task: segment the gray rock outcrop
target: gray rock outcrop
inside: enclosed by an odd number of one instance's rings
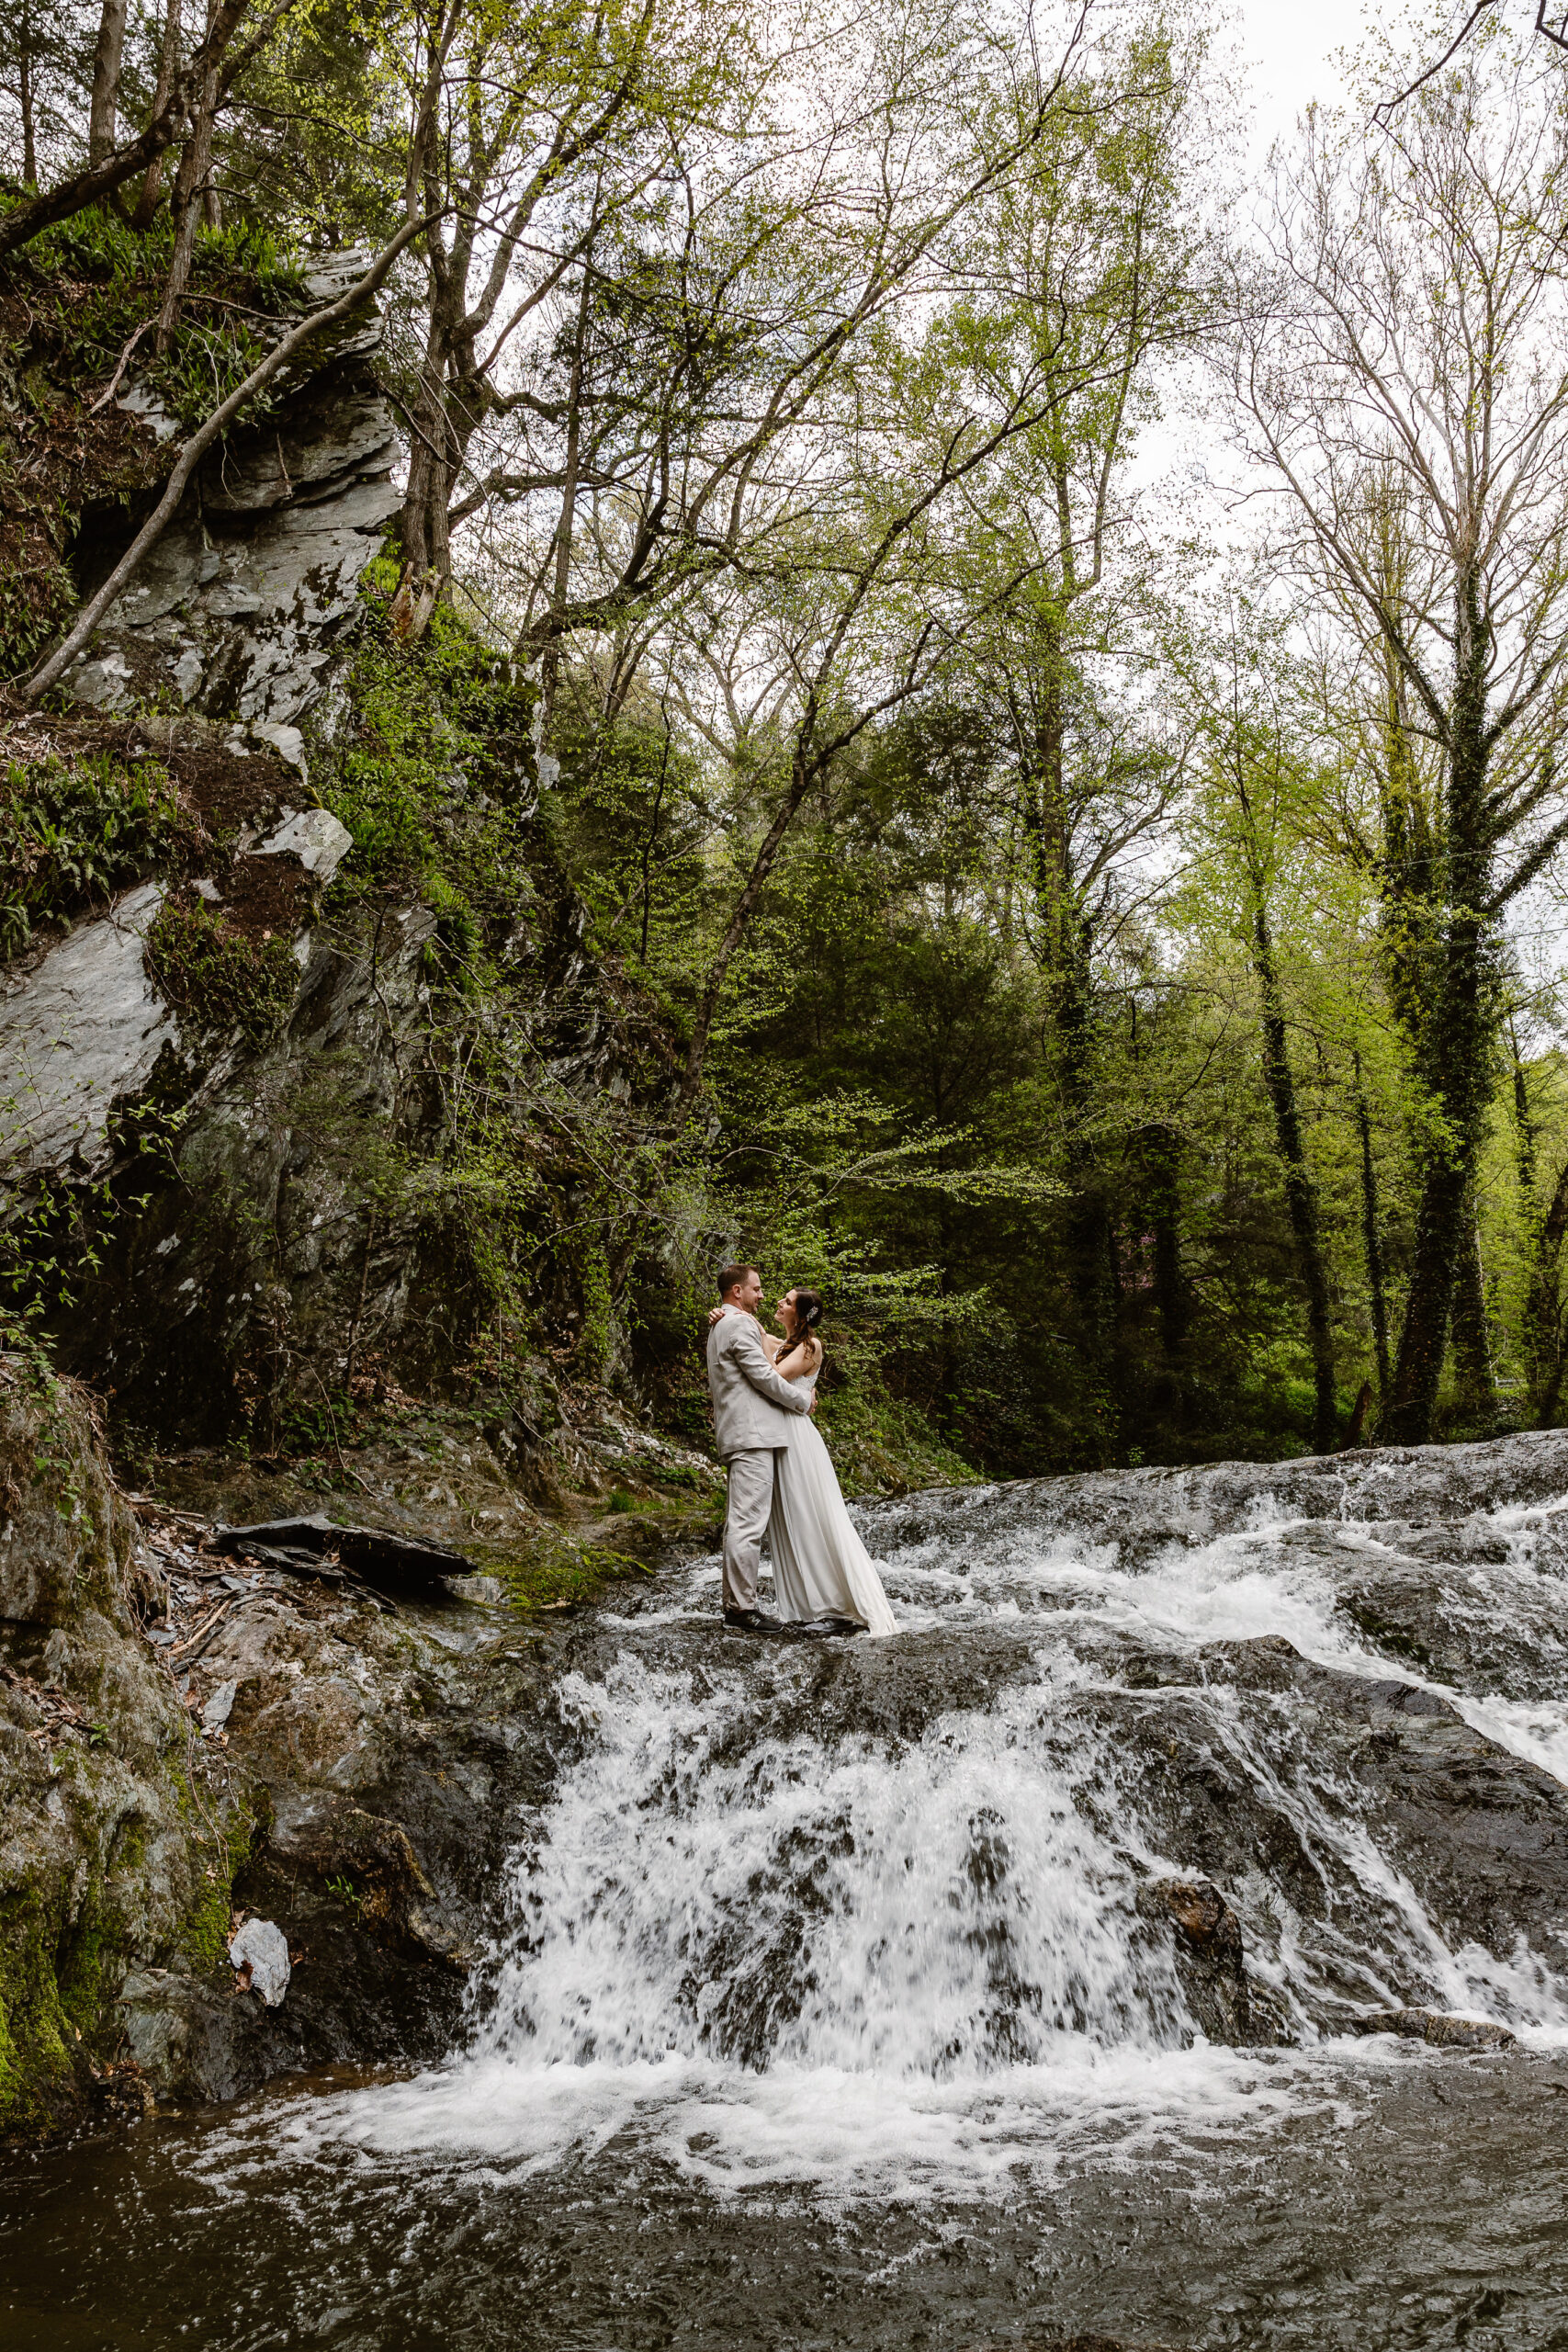
[[[180,510],[69,676],[70,690],[106,713],[164,697],[227,723],[232,746],[265,745],[304,771],[300,722],[327,689],[333,646],[355,615],[360,577],[400,500],[390,476],[399,453],[393,416],[370,368],[379,329],[374,321],[325,356],[302,362],[302,374],[265,420],[234,435],[205,463]],[[307,282],[312,301],[328,300],[353,281],[367,257],[351,252],[321,263]],[[119,551],[107,533],[96,554],[104,571]],[[134,410],[146,400],[133,385],[120,403]]]
[[[103,2030],[119,1980],[134,1959],[195,1965],[214,1931],[214,1889],[227,1918],[227,1888],[211,1874],[221,1846],[211,1822],[196,1813],[186,1766],[188,1734],[174,1685],[139,1633],[134,1528],[109,1479],[83,1404],[68,1387],[39,1386],[23,1365],[0,1357],[0,2132],[63,2119],[78,2109],[116,2036]]]
[[[37,1170],[74,1164],[95,1173],[106,1158],[107,1126],[116,1104],[145,1089],[164,1048],[178,1044],[179,1023],[157,992],[145,967],[144,942],[164,898],[164,885],[154,879],[126,893],[110,913],[83,923],[24,971],[12,977],[0,1003],[0,1171],[12,1182]]]

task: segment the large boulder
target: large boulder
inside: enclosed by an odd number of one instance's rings
[[[133,1521],[114,1489],[84,1400],[70,1385],[44,1379],[19,1359],[0,1359],[0,2132],[64,2120],[75,2112],[119,2047],[113,2003],[128,1964],[138,1956],[198,1962],[228,1920],[229,1823],[197,1800],[188,1768],[189,1728],[172,1679],[139,1631],[138,1611],[150,1599],[137,1571]]]

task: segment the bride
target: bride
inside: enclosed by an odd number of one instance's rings
[[[839,1618],[864,1627],[874,1635],[892,1634],[899,1629],[874,1566],[850,1519],[826,1444],[810,1415],[791,1415],[785,1448],[778,1453],[774,1502],[770,1524],[777,1618],[781,1625]],[[783,1338],[762,1332],[762,1345],[781,1376],[814,1391],[825,1355],[817,1332],[824,1309],[817,1293],[797,1285],[775,1303]]]

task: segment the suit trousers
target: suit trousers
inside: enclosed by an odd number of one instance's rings
[[[769,1525],[773,1501],[778,1450],[750,1449],[733,1453],[728,1464],[728,1501],[723,1546],[723,1598],[725,1608],[750,1610],[757,1608],[761,1543]]]

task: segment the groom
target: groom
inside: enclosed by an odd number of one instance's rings
[[[756,1267],[734,1262],[720,1269],[717,1281],[723,1314],[707,1333],[706,1361],[719,1457],[728,1466],[728,1491],[723,1548],[724,1623],[755,1632],[769,1623],[757,1605],[761,1547],[773,1509],[776,1458],[788,1442],[784,1415],[808,1411],[811,1399],[805,1389],[784,1379],[773,1368],[762,1346],[756,1313],[763,1292]]]

